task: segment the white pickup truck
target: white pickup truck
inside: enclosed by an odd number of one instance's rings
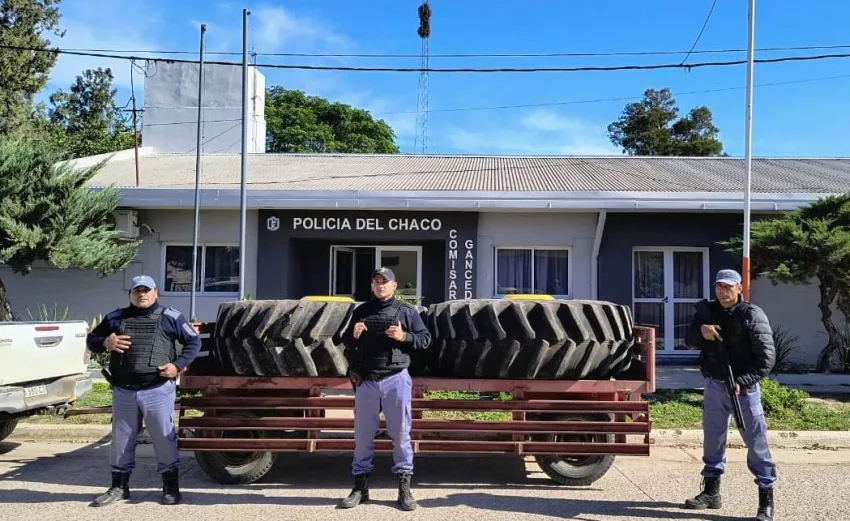
[[[0,322],[0,441],[11,434],[20,418],[38,413],[64,414],[67,407],[92,388],[92,380],[87,370],[90,354],[86,347],[88,324],[84,321],[32,322]]]

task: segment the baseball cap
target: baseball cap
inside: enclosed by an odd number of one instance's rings
[[[384,267],[380,267],[373,272],[372,277],[373,279],[379,275],[383,276],[387,281],[392,281],[396,280],[394,273],[391,269]]]
[[[731,269],[725,269],[719,271],[716,276],[715,283],[721,283],[727,285],[736,285],[741,283],[742,281],[741,275],[736,271]]]
[[[156,289],[156,284],[152,277],[145,275],[137,276],[132,279],[131,290],[141,286],[147,287],[151,289]]]

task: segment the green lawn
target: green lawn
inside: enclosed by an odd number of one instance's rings
[[[805,392],[786,388],[774,380],[769,379],[762,382],[762,398],[769,429],[774,430],[828,430],[833,431],[850,430],[850,396],[846,395],[835,398],[813,399]],[[665,389],[643,397],[650,405],[650,415],[655,429],[701,429],[703,393],[695,390],[677,390]],[[423,418],[438,419],[472,419],[498,421],[511,420],[511,413],[498,411],[480,413],[460,411],[435,411],[423,412]],[[465,391],[433,391],[425,394],[427,399],[472,400],[511,400],[510,393],[480,393]],[[109,424],[112,415],[106,414],[72,416],[66,420],[43,416],[28,417],[27,422],[86,424]],[[111,404],[111,391],[106,383],[95,383],[92,390],[77,402],[77,407],[93,407]],[[186,411],[191,415],[196,415],[197,411]],[[734,420],[729,427],[734,430]],[[191,395],[198,395],[197,391],[192,391]]]

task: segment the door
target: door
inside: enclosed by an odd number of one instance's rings
[[[332,272],[331,276],[332,284],[332,295],[337,296],[348,296],[354,298],[355,293],[356,253],[354,248],[332,247]]]
[[[685,344],[684,337],[694,312],[693,305],[700,300],[709,297],[708,250],[701,248],[639,248],[634,250],[633,265],[633,311],[636,323],[648,325],[656,328],[657,349],[662,352],[672,354],[681,353],[689,349]]]
[[[414,304],[420,302],[421,290],[421,264],[422,248],[417,246],[389,246],[385,247],[377,246],[375,256],[376,268],[383,266],[393,270],[398,284],[398,292],[407,302]]]

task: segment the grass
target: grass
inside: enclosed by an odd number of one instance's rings
[[[493,411],[481,412],[461,411],[439,410],[431,410],[427,411],[423,411],[422,419],[477,420],[506,421],[511,419],[511,413],[506,411]],[[499,393],[481,393],[469,391],[430,391],[425,394],[425,399],[442,400],[496,400],[507,401],[512,399],[512,394],[503,392]]]
[[[804,391],[788,388],[771,379],[766,379],[761,383],[762,401],[768,428],[772,430],[816,430],[837,431],[850,430],[850,406],[847,396],[837,400],[814,398]],[[650,415],[655,429],[701,429],[703,394],[697,391],[665,389],[644,397],[650,404]],[[734,419],[730,424],[730,429],[734,429]]]

